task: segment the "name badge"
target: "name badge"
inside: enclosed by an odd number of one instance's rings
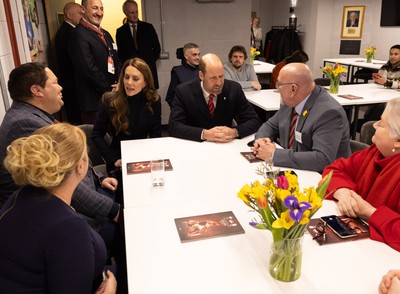
[[[115,74],[115,69],[114,62],[111,56],[109,56],[108,59],[108,72],[112,74]]]
[[[295,131],[295,140],[300,143],[302,144],[302,136],[301,132]]]
[[[116,52],[118,50],[117,45],[116,43],[112,43],[113,48]]]

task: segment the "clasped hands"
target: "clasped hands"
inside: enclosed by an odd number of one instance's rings
[[[216,126],[216,127],[206,130],[203,131],[203,139],[210,141],[219,143],[223,143],[228,142],[234,139],[238,136],[238,132],[237,129],[224,126]]]
[[[341,188],[336,190],[333,196],[337,201],[338,199],[337,205],[341,213],[350,217],[359,217],[363,219],[368,220],[372,214],[376,211],[376,208],[374,207],[366,201],[358,194],[354,191],[347,188]]]
[[[264,160],[272,159],[274,153],[276,149],[276,146],[274,142],[273,142],[268,138],[261,138],[256,140],[251,148],[251,151],[252,149],[254,155],[258,158]]]

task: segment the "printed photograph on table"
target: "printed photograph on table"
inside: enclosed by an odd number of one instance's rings
[[[341,38],[347,38],[356,39],[361,38],[362,34],[363,23],[364,17],[365,6],[344,6],[343,9],[342,23]]]
[[[225,211],[227,212],[214,213],[210,214],[193,216],[175,219],[175,222],[181,242],[184,242],[230,235],[241,234],[245,232],[243,228],[232,211]]]
[[[127,163],[127,174],[147,173],[150,173],[151,169],[150,168],[150,161],[141,161],[139,162],[133,162]],[[164,167],[165,171],[169,171],[173,170],[172,164],[171,163],[169,159],[164,159]]]

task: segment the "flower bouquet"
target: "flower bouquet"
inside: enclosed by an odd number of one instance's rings
[[[322,201],[332,176],[332,172],[322,179],[317,188],[312,187],[300,190],[297,175],[290,170],[277,174],[270,171],[267,176],[263,169],[258,169],[258,174],[263,174],[265,179],[264,183],[260,183],[258,180],[250,184],[243,185],[237,196],[248,206],[259,214],[260,218],[249,223],[251,226],[258,229],[266,229],[271,231],[274,242],[271,248],[269,271],[272,277],[278,280],[287,282],[296,280],[300,277],[302,256],[301,249],[302,238],[308,223],[311,218],[322,205]]]
[[[252,47],[250,49],[250,64],[254,64],[254,60],[258,54],[259,56],[260,54],[260,50],[259,52],[256,48]]]
[[[344,77],[348,70],[337,63],[333,66],[335,67],[328,66],[324,66],[322,70],[325,75],[329,77],[330,81],[330,86],[329,93],[333,94],[337,94],[339,90],[339,84],[340,78],[343,74]]]
[[[370,46],[372,47],[368,47],[364,49],[364,52],[366,56],[366,61],[367,63],[371,63],[373,58],[374,58],[376,51],[376,47],[374,46]]]

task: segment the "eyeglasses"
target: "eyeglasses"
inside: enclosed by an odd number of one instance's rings
[[[315,230],[317,231],[317,233],[314,237],[313,240],[317,239],[321,237],[325,242],[326,238],[327,226],[325,222],[320,222],[315,226]]]
[[[288,85],[292,85],[293,84],[297,86],[297,84],[292,82],[286,83],[279,83],[277,80],[276,84],[276,88],[278,91],[280,86]]]

